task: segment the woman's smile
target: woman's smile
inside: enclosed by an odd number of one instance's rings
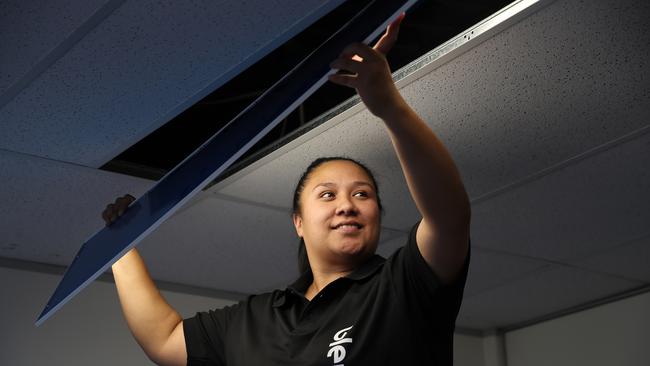
[[[351,225],[342,225],[336,229],[337,231],[348,234],[358,233],[361,229],[359,227]]]
[[[335,230],[341,233],[348,234],[354,234],[359,233],[362,229],[363,227],[364,226],[355,221],[347,221],[338,224],[333,227],[333,230]]]

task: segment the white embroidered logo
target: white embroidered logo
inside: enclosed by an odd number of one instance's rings
[[[340,330],[335,334],[333,338],[334,342],[330,343],[329,346],[330,348],[327,354],[327,357],[333,357],[334,366],[343,366],[342,362],[346,355],[346,350],[343,344],[346,343],[352,343],[352,337],[346,337],[349,330],[353,328],[353,326],[351,326]]]

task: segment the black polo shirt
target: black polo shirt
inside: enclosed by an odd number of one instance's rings
[[[276,290],[271,293],[250,296],[240,303],[221,309],[197,313],[195,317],[184,320],[183,324],[189,365],[369,365],[452,365],[455,321],[460,307],[469,264],[469,251],[462,271],[454,283],[444,286],[427,264],[417,248],[416,239],[417,223],[412,229],[406,244],[387,259],[376,255],[347,277],[340,278],[327,285],[310,303],[303,295],[312,280],[311,274],[303,276],[284,290]]]

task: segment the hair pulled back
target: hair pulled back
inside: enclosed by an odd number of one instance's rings
[[[292,214],[299,215],[301,214],[300,198],[306,184],[312,172],[318,167],[326,162],[335,161],[348,161],[353,163],[362,168],[371,180],[375,190],[377,203],[380,213],[384,213],[379,195],[379,187],[370,169],[358,161],[347,157],[322,157],[313,161],[305,170],[301,176],[294,190],[292,210]],[[300,241],[298,249],[298,267],[301,274],[311,272],[311,269],[303,237]]]

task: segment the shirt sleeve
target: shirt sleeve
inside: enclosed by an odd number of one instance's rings
[[[226,365],[225,359],[225,346],[228,327],[232,319],[240,308],[242,303],[240,303],[219,309],[204,312],[198,312],[194,317],[183,320],[183,326],[186,348],[188,357],[187,362],[187,366],[202,366],[213,365],[222,366]]]
[[[416,235],[419,222],[411,228],[406,245],[394,253],[388,260],[391,279],[396,293],[414,320],[419,319],[419,323],[428,327],[433,326],[437,329],[448,331],[453,331],[455,323],[461,304],[469,266],[471,247],[471,239],[469,243],[469,249],[462,270],[453,282],[445,285],[430,267],[421,254],[416,241]]]

